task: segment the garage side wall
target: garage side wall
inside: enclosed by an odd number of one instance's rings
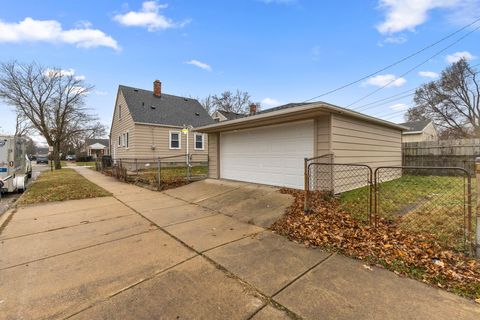
[[[331,126],[331,115],[325,115],[320,117],[315,120],[316,128],[316,150],[315,156],[319,156],[331,153],[331,132],[330,128]]]
[[[219,177],[219,133],[213,133],[209,134],[208,144],[209,166],[209,178],[218,179]]]
[[[402,138],[400,130],[361,120],[340,115],[332,114],[331,119],[331,145],[335,163],[350,163],[365,164],[371,166],[374,171],[376,167],[384,166],[402,166],[402,149],[401,144]],[[366,184],[366,171],[356,170],[352,172],[340,172],[341,167],[336,169],[334,181],[335,181],[335,192],[341,192],[357,188]],[[359,177],[354,177],[356,173]]]

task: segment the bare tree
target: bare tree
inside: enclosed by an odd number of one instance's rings
[[[213,98],[212,95],[208,95],[208,96],[202,99],[196,99],[200,101],[200,103],[207,112],[208,114],[212,115],[215,111],[215,106],[213,102]]]
[[[63,148],[66,152],[71,151],[75,152],[75,154],[79,153],[84,146],[87,139],[97,138],[101,138],[106,136],[106,126],[101,123],[97,121],[91,124],[91,130],[85,131],[78,134],[69,136],[65,142]]]
[[[27,136],[31,133],[32,129],[32,126],[30,122],[23,114],[17,112],[16,119],[15,136]]]
[[[407,120],[431,119],[441,131],[447,130],[449,136],[462,137],[473,136],[480,137],[480,84],[478,71],[471,67],[467,61],[463,59],[448,67],[443,71],[439,80],[428,83],[416,90],[414,100],[417,106],[407,111]]]
[[[213,106],[214,106],[215,110],[220,110],[242,114],[248,114],[248,108],[251,103],[250,96],[247,92],[241,91],[237,89],[235,93],[233,93],[230,91],[226,91],[220,94],[219,96],[215,95],[211,97]]]
[[[23,64],[14,61],[0,64],[0,98],[17,109],[17,113],[29,121],[32,127],[44,136],[48,144],[53,147],[53,158],[56,170],[61,168],[60,155],[61,147],[70,137],[91,131],[95,124],[96,117],[89,112],[85,105],[85,97],[94,87],[85,84],[84,80],[70,73],[66,73],[59,69],[49,69],[35,63]]]

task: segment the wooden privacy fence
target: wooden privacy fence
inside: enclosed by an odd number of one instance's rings
[[[408,142],[402,144],[403,162],[403,166],[453,167],[458,167],[465,168],[472,176],[475,172],[475,158],[480,155],[480,138],[466,139],[444,140],[436,141]],[[442,175],[439,169],[437,174]]]

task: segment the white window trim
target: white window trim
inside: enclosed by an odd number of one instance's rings
[[[125,148],[128,149],[129,149],[129,141],[130,143],[129,139],[130,139],[129,135],[129,131],[128,130],[125,134],[126,139]]]
[[[118,138],[118,147],[121,147],[121,135],[119,135]]]
[[[205,150],[205,137],[203,133],[194,133],[194,150]],[[197,136],[201,136],[202,138],[202,148],[197,148],[196,145],[196,138]]]
[[[121,120],[122,116],[122,105],[119,105],[118,108],[118,119]]]
[[[181,148],[181,138],[182,136],[181,131],[170,130],[169,133],[169,149],[172,150],[180,150]],[[178,148],[174,148],[171,146],[172,138],[171,140],[172,136],[173,132],[174,133],[178,134],[179,143],[179,147]]]

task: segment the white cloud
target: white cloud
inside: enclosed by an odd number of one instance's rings
[[[261,101],[261,105],[269,108],[271,107],[275,107],[281,104],[278,100],[268,97],[266,97]]]
[[[405,110],[406,110],[410,107],[406,104],[402,103],[397,103],[399,104],[395,104],[389,107],[390,109],[398,111]]]
[[[207,64],[197,60],[193,59],[184,63],[187,63],[185,64],[193,65],[197,67],[208,71],[212,71],[212,70],[211,66]]]
[[[118,22],[123,25],[128,26],[145,27],[149,31],[154,31],[161,30],[178,27],[182,27],[190,22],[188,20],[178,23],[160,13],[160,9],[165,9],[169,6],[166,4],[160,4],[155,1],[144,1],[139,11],[130,11],[124,14],[118,14],[114,16],[114,20]]]
[[[455,9],[458,4],[470,0],[379,0],[379,7],[386,12],[385,20],[376,27],[379,32],[383,34],[390,34],[407,30],[410,31],[415,31],[416,27],[424,23],[428,18],[429,11],[441,8],[451,8]]]
[[[371,77],[361,84],[364,86],[369,85],[380,87],[400,87],[404,85],[407,81],[404,78],[400,77],[396,77],[395,75],[391,74],[387,74],[383,75],[379,75],[372,77]]]
[[[456,52],[452,54],[446,56],[446,61],[449,63],[453,63],[457,62],[461,59],[463,58],[468,61],[476,59],[477,57],[471,54],[470,52],[466,51],[462,51],[460,52]]]
[[[439,77],[439,74],[435,72],[431,71],[421,71],[418,73],[420,77],[435,79]]]
[[[56,69],[48,68],[44,71],[44,75],[47,77],[57,77],[61,76],[66,77],[75,75],[75,70],[70,68],[71,69]],[[78,80],[84,80],[87,78],[83,75],[78,75],[80,76],[75,76],[75,79]]]
[[[0,42],[9,43],[34,42],[66,43],[76,45],[77,47],[88,48],[100,47],[102,46],[112,48],[116,50],[120,50],[117,41],[100,30],[87,27],[78,27],[74,29],[64,30],[59,22],[54,20],[38,20],[28,17],[17,23],[11,23],[0,21]]]

